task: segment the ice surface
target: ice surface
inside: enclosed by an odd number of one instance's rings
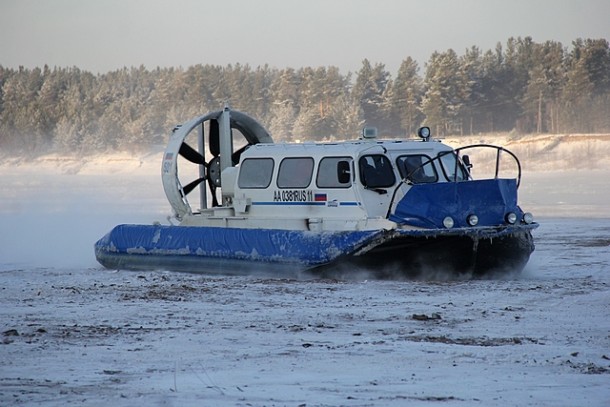
[[[93,243],[118,223],[164,222],[168,211],[160,182],[159,158],[135,159],[128,157],[103,158],[86,163],[60,159],[34,165],[0,165],[0,225],[0,405],[174,405],[178,406],[225,405],[279,406],[294,405],[401,406],[405,405],[448,406],[610,406],[610,214],[607,203],[609,171],[598,168],[594,178],[586,171],[526,171],[520,194],[523,209],[534,212],[542,226],[534,232],[537,249],[522,276],[503,279],[468,281],[371,281],[297,280],[212,276],[164,272],[120,272],[102,269],[94,260]]]

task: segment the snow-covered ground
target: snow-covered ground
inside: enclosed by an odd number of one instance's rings
[[[135,157],[124,155],[79,159],[51,156],[24,165],[4,158],[0,168],[0,405],[109,405],[392,406],[414,405],[437,406],[610,406],[610,171],[601,145],[593,150],[603,152],[585,168],[564,167],[547,157],[547,165],[525,164],[520,196],[523,209],[533,212],[542,225],[534,233],[537,247],[525,272],[517,278],[475,281],[348,281],[212,276],[164,272],[130,272],[103,270],[94,260],[93,243],[117,223],[165,222],[168,209],[160,182],[160,153]]]

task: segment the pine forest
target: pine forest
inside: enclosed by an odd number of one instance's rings
[[[211,111],[220,110],[225,103],[254,117],[268,129],[276,141],[352,139],[358,136],[363,126],[376,126],[381,136],[405,137],[414,135],[419,126],[428,125],[436,137],[506,132],[524,136],[529,134],[610,133],[610,49],[607,39],[577,39],[568,47],[553,41],[538,43],[526,37],[510,39],[485,52],[474,45],[460,55],[453,50],[433,53],[422,68],[410,56],[403,60],[395,76],[387,71],[384,64],[364,59],[358,72],[342,74],[338,67],[279,68],[236,64],[225,66],[202,64],[186,67],[148,69],[142,66],[95,74],[74,67],[8,68],[0,65],[0,155],[7,152],[34,155],[55,151],[85,153],[146,149],[153,145],[164,144],[174,125]]]

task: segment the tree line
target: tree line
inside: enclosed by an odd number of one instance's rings
[[[569,48],[554,40],[536,44],[530,37],[509,39],[492,50],[482,51],[474,45],[459,56],[453,49],[431,54],[422,75],[416,61],[408,56],[401,64],[394,78],[383,65],[364,60],[359,72],[342,74],[336,66],[275,69],[267,65],[254,68],[239,64],[223,66],[201,64],[188,67],[147,69],[143,66],[126,68],[96,75],[75,67],[7,68],[0,65],[0,151],[39,153],[51,151],[90,152],[148,148],[151,144],[164,144],[170,131],[175,125],[207,112],[221,109],[226,101],[234,109],[248,113],[264,125],[276,140],[327,140],[356,137],[364,125],[377,127],[380,135],[395,136],[412,135],[421,124],[429,125],[436,136],[465,135],[493,132],[514,132],[518,134],[549,133],[597,133],[610,131],[610,47],[606,39],[576,39]]]

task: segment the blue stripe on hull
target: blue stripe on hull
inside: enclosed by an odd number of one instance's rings
[[[306,201],[302,202],[292,201],[256,201],[251,204],[255,206],[327,206],[327,203],[334,201]],[[337,202],[337,205],[342,206],[360,206],[360,202],[353,202],[347,201],[345,202]]]

